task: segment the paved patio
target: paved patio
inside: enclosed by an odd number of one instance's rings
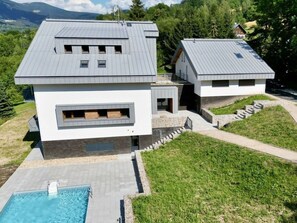
[[[0,211],[13,193],[18,191],[35,190],[42,190],[47,188],[48,181],[59,180],[61,187],[66,187],[80,185],[91,185],[93,192],[93,196],[89,200],[87,215],[87,223],[91,222],[106,223],[117,222],[121,215],[121,206],[124,195],[131,194],[138,192],[137,184],[132,161],[131,160],[131,155],[119,155],[111,157],[107,157],[98,159],[90,158],[84,158],[74,159],[70,162],[65,163],[57,161],[51,161],[59,164],[57,165],[48,165],[51,162],[43,161],[39,149],[35,147],[24,163],[9,179],[0,189]],[[44,166],[40,165],[43,162],[47,164]]]

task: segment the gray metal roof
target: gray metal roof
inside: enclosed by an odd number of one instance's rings
[[[83,38],[108,39],[128,39],[128,35],[125,27],[123,26],[120,26],[116,27],[107,27],[97,28],[77,27],[66,27],[61,30],[55,37],[58,38]]]
[[[184,51],[196,75],[198,80],[212,80],[235,79],[273,79],[275,73],[265,62],[245,41],[236,39],[186,39],[182,40],[172,60],[174,64],[180,55],[181,49]]]
[[[150,54],[149,46],[146,37],[154,38],[158,36],[158,30],[156,24],[149,22],[130,22],[132,26],[127,27],[126,23],[122,23],[115,21],[81,20],[54,20],[45,20],[41,25],[25,56],[16,73],[15,78],[16,84],[62,84],[95,83],[123,83],[146,82],[152,82],[156,81],[156,68],[154,64],[155,57]],[[96,35],[98,30],[102,30],[102,34],[98,34],[98,46],[103,40],[105,45],[107,40],[99,39],[104,36],[107,38],[113,34],[117,37],[126,37],[129,39],[109,39],[114,46],[114,41],[119,41],[117,45],[124,44],[124,48],[128,48],[129,50],[120,54],[101,54],[97,53],[83,54],[67,54],[57,53],[56,49],[57,43],[60,39],[55,36],[63,37],[70,36],[76,39],[75,45],[86,45],[86,36],[94,41],[93,37]],[[89,60],[89,68],[80,68],[80,60]],[[106,60],[106,68],[98,68],[98,60]],[[84,34],[77,30],[86,31]],[[75,38],[76,34],[80,37]],[[73,41],[70,37],[69,41]],[[91,45],[95,45],[93,41]]]

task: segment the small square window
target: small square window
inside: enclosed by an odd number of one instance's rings
[[[106,60],[98,60],[98,68],[106,68]]]
[[[81,45],[82,51],[83,54],[88,54],[89,52],[89,46],[85,45],[83,45],[82,47]]]
[[[122,47],[120,45],[116,45],[118,46],[115,46],[115,53],[117,54],[121,54],[122,52]]]
[[[72,54],[72,46],[70,45],[64,45],[64,49],[66,54]]]
[[[87,60],[81,60],[80,63],[80,67],[83,68],[88,68],[89,61]]]
[[[127,25],[127,27],[132,27],[132,23],[128,22]]]
[[[102,54],[106,54],[106,46],[100,45],[99,47],[98,45],[99,53]]]

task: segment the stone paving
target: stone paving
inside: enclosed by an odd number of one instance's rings
[[[43,166],[41,165],[34,166],[27,163],[42,163],[41,157],[36,147],[26,160],[23,166],[17,169],[13,175],[8,180],[0,189],[0,210],[2,209],[9,198],[15,192],[33,190],[46,190],[49,181],[58,180],[61,187],[65,187],[81,185],[91,185],[93,194],[89,201],[86,223],[113,223],[117,222],[121,216],[121,206],[123,202],[123,196],[130,194],[134,194],[138,192],[136,178],[133,165],[130,154],[126,155],[118,155],[110,159],[106,157],[106,159],[101,158],[96,160],[93,157],[93,162],[89,163],[90,160],[74,159],[63,164]]]

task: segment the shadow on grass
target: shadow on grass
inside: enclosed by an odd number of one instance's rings
[[[284,217],[281,222],[284,223],[290,223],[297,222],[297,201],[295,202],[286,202],[284,203],[285,207],[289,208],[292,212],[293,210],[293,214],[290,216]]]
[[[40,140],[40,133],[38,132],[30,132],[28,131],[24,137],[23,140],[24,141],[32,142],[30,146],[32,150]]]

